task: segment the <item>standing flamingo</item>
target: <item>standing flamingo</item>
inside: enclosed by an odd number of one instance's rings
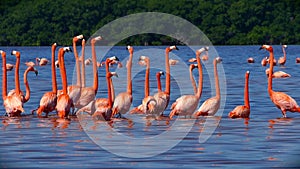
[[[47,65],[49,61],[48,59],[44,58],[38,58],[37,56],[36,61],[37,64],[35,65],[43,66]]]
[[[100,36],[98,36],[94,38],[91,41],[92,50],[93,76],[94,79],[93,86],[90,87],[82,87],[80,95],[80,97],[76,103],[75,102],[75,107],[79,109],[87,105],[92,101],[94,100],[98,90],[98,78],[97,63],[96,65],[97,59],[95,47],[95,43],[103,38]],[[83,62],[82,65],[82,84],[85,86],[85,67]],[[83,47],[82,56],[84,60],[84,48],[85,42],[83,39]]]
[[[282,92],[276,92],[272,90],[272,76],[269,76],[268,79],[268,92],[272,102],[276,105],[276,107],[280,109],[284,118],[286,118],[286,111],[295,112],[300,112],[300,108],[297,103],[293,98],[286,94]],[[270,71],[271,75],[273,74],[273,70],[274,62],[273,63],[274,55],[272,46],[268,45],[263,45],[259,48],[262,49],[266,49],[270,54]]]
[[[282,45],[282,49],[283,53],[284,56],[279,58],[278,60],[278,64],[282,66],[286,63],[286,51],[287,45]]]
[[[215,58],[213,62],[214,66],[215,85],[216,91],[216,96],[208,99],[203,103],[194,115],[197,116],[213,116],[218,110],[220,106],[220,98],[221,100],[220,92],[219,81],[217,67],[217,63],[220,63],[221,61],[221,59]]]
[[[231,118],[249,118],[250,112],[249,95],[249,90],[248,92],[249,84],[249,74],[250,74],[248,70],[245,75],[245,79],[244,96],[244,105],[237,106],[227,115]]]
[[[170,46],[165,49],[165,66],[166,76],[165,87],[165,91],[158,92],[153,96],[155,99],[157,103],[157,104],[155,107],[154,113],[156,116],[161,115],[162,115],[164,111],[167,107],[169,103],[170,97],[170,86],[171,88],[170,81],[171,78],[170,73],[169,55],[170,52],[174,50],[178,50],[179,49],[175,46]]]
[[[130,111],[131,114],[135,113],[139,113],[139,112],[143,113],[147,115],[151,115],[155,112],[153,112],[156,105],[156,101],[154,97],[153,96],[149,96],[149,83],[150,65],[150,61],[149,57],[145,56],[141,56],[139,60],[141,63],[146,65],[145,79],[144,92],[145,95],[143,101],[142,99],[142,104],[135,108]],[[143,63],[144,62],[146,63]]]
[[[192,95],[184,95],[180,97],[172,104],[171,108],[172,110],[169,115],[169,116],[171,120],[174,115],[184,115],[184,116],[188,115],[192,115],[196,109],[198,105],[200,98],[202,94],[202,86],[203,80],[202,71],[202,67],[200,59],[200,56],[202,52],[208,50],[208,47],[204,47],[196,51],[196,56],[198,68],[199,77],[198,82],[198,89],[196,94]]]
[[[56,109],[60,118],[67,118],[70,111],[71,107],[73,107],[73,101],[68,94],[67,89],[67,78],[65,66],[64,61],[64,56],[65,52],[71,52],[71,50],[69,47],[59,48],[58,56],[60,68],[60,72],[62,81],[63,91],[62,89],[62,94],[57,97],[57,102]]]
[[[7,95],[7,79],[6,60],[6,52],[0,50],[0,53],[2,57],[2,93],[3,103],[6,112],[9,117],[16,116],[20,116],[21,113],[24,112],[23,105],[23,103],[21,99],[22,98],[17,95]]]
[[[164,72],[162,71],[160,71],[156,73],[157,83],[158,92],[161,92],[162,91],[161,84],[161,78],[160,80],[161,75],[164,75]]]
[[[55,110],[57,102],[57,85],[56,76],[55,59],[55,52],[57,45],[55,42],[52,46],[51,50],[52,54],[51,59],[52,79],[52,91],[50,92],[46,92],[42,97],[40,101],[39,107],[38,107],[37,111],[37,115],[40,116],[44,111],[46,115],[45,117],[47,117],[49,112],[51,112]]]
[[[134,48],[131,46],[127,46],[127,50],[129,51],[129,59],[127,62],[127,91],[125,92],[119,93],[116,97],[114,101],[113,109],[113,113],[112,116],[114,116],[118,113],[121,118],[121,114],[124,114],[128,112],[132,103],[132,84],[131,75],[132,63]]]

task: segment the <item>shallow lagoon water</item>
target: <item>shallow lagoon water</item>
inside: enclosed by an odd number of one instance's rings
[[[29,81],[32,91],[30,101],[24,105],[25,113],[21,118],[8,118],[4,116],[4,107],[0,106],[1,118],[1,131],[0,138],[1,142],[0,155],[1,168],[6,167],[14,167],[31,168],[35,167],[48,168],[163,168],[198,168],[215,166],[222,168],[241,168],[299,167],[300,148],[299,144],[300,114],[288,112],[288,119],[282,119],[280,110],[276,108],[270,100],[267,91],[267,82],[265,72],[266,67],[261,67],[260,60],[269,53],[258,50],[259,46],[216,46],[217,53],[223,58],[222,66],[227,79],[220,79],[225,81],[227,89],[225,106],[220,117],[213,117],[194,119],[183,117],[169,121],[165,120],[155,121],[148,121],[140,115],[124,115],[133,121],[123,120],[115,120],[110,128],[129,137],[144,138],[155,136],[169,130],[176,121],[182,124],[193,124],[191,129],[183,139],[178,139],[177,145],[155,156],[140,158],[136,152],[123,148],[127,143],[119,140],[109,143],[120,152],[136,153],[128,157],[123,157],[97,144],[95,139],[90,137],[84,130],[85,126],[75,117],[71,117],[70,121],[58,122],[54,113],[48,118],[37,118],[36,115],[31,115],[31,110],[37,107],[40,99],[44,92],[51,90],[50,66],[38,67],[39,75],[29,74]],[[300,81],[299,69],[300,65],[295,63],[295,58],[299,56],[300,46],[288,46],[287,53],[287,61],[285,67],[276,66],[275,71],[280,70],[292,74],[291,78],[273,80],[273,90],[282,91],[292,96],[296,101],[300,101],[298,85]],[[247,122],[243,119],[229,119],[226,114],[237,105],[243,104],[244,73],[248,70],[250,71],[250,79],[249,83],[251,111],[250,118]],[[21,51],[21,63],[28,61],[33,61],[35,57],[45,57],[50,60],[50,47],[0,47],[7,52],[7,63],[15,63],[15,57],[8,55],[12,49]],[[169,108],[163,113],[167,115],[170,111],[170,106],[181,94],[190,92],[188,80],[183,85],[188,87],[182,88],[175,79],[180,76],[187,76],[184,72],[178,71],[180,65],[171,66],[172,80],[171,85],[171,98]],[[133,106],[139,105],[143,96],[144,71],[142,69],[133,76]],[[205,142],[199,142],[199,136],[205,132],[204,124],[207,119],[218,122],[217,127]],[[201,99],[201,103],[214,93],[210,83],[208,71],[204,70],[203,93]],[[74,70],[74,58],[72,53],[65,55],[69,83],[74,82],[73,74]],[[182,59],[181,64],[188,64],[187,59],[194,57],[187,47],[179,46],[180,50],[173,53]],[[104,57],[116,55],[122,60],[128,57],[128,52],[122,47],[115,47],[106,53]],[[104,68],[99,68],[99,84],[98,97],[106,97],[106,89],[104,81]],[[151,68],[150,82],[151,94],[156,91],[155,73],[160,67],[156,65]],[[165,47],[135,47],[134,61],[138,60],[139,54],[151,48],[164,50]],[[91,130],[96,132],[104,126],[106,134],[112,130],[103,122],[89,126]],[[9,90],[13,88],[14,84],[13,78],[14,72],[8,72],[8,84]],[[274,46],[276,60],[282,54],[280,46]],[[116,94],[124,89],[126,80],[123,85],[116,85]],[[247,63],[247,57],[253,57],[257,61],[252,64]],[[157,140],[157,145],[165,145],[167,140]],[[103,56],[101,46],[97,52],[98,58]],[[21,78],[26,65],[21,64],[20,72]],[[115,84],[121,84],[117,81],[124,81],[121,76],[119,79],[113,78]],[[178,129],[177,134],[185,134],[185,130]],[[93,80],[87,79],[87,85],[91,85]],[[59,74],[58,76],[58,88],[61,87]],[[91,72],[91,67],[87,67],[87,74]],[[152,149],[144,146],[145,152]],[[162,77],[163,90],[165,77]],[[197,72],[193,71],[197,80]],[[142,151],[143,147],[135,147]],[[137,64],[135,68],[142,68]],[[25,89],[22,83],[20,88]],[[88,52],[85,57],[90,57]],[[162,59],[164,55],[162,51],[161,55]],[[124,74],[120,71],[119,76]],[[112,69],[117,71],[116,67]],[[171,54],[170,58],[174,58]]]

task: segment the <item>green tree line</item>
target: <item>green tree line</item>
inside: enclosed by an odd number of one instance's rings
[[[118,18],[131,14],[142,12],[161,12],[175,15],[183,18],[194,24],[207,35],[214,45],[246,45],[261,44],[265,43],[270,44],[299,44],[300,40],[300,0],[275,1],[271,0],[213,0],[209,1],[205,0],[102,0],[95,1],[87,0],[68,0],[64,1],[60,0],[1,0],[0,5],[0,46],[32,46],[49,45],[56,42],[62,45],[69,45],[73,36],[83,34],[88,38],[96,31],[106,24]],[[176,42],[179,42],[169,37],[151,34],[145,34],[128,38],[121,41],[120,45],[128,44],[137,45],[163,45]]]

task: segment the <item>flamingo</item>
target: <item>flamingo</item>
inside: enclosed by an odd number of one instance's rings
[[[173,59],[169,59],[169,64],[171,65],[175,65],[180,61]]]
[[[161,84],[161,80],[160,79],[161,75],[164,75],[164,72],[162,71],[160,71],[156,73],[157,83],[158,92],[161,92],[162,91]]]
[[[194,68],[198,68],[198,65],[196,64],[192,64],[189,66],[190,78],[194,92],[195,95],[197,93],[197,89],[195,80],[193,76],[193,73],[192,72]]]
[[[14,66],[15,65],[7,63],[6,66],[6,70],[8,71],[12,71]]]
[[[60,48],[58,54],[59,63],[60,67],[60,71],[62,82],[63,89],[61,94],[57,97],[57,102],[56,109],[60,118],[67,118],[71,108],[71,107],[75,106],[73,105],[73,101],[71,98],[68,94],[67,87],[67,78],[65,66],[64,61],[64,56],[65,52],[72,52],[70,48],[68,47],[63,47],[65,48]]]
[[[86,112],[90,114],[94,114],[94,113],[98,107],[104,106],[108,106],[108,98],[98,98],[94,100],[89,102],[87,105],[79,109],[76,113],[77,115],[81,113],[82,112]],[[107,58],[105,62],[106,68],[106,72],[109,72],[109,67],[110,63],[115,62],[119,60],[116,56],[112,56],[114,57]],[[113,84],[111,81],[111,86],[112,100],[114,100],[114,89]],[[116,74],[115,76],[117,76]]]
[[[198,68],[199,77],[198,82],[198,86],[197,93],[192,95],[184,95],[180,97],[172,104],[171,108],[172,110],[169,115],[169,116],[171,120],[174,115],[184,115],[184,116],[188,115],[192,115],[196,109],[198,105],[200,98],[202,94],[202,86],[203,80],[202,71],[202,67],[200,59],[200,56],[202,52],[207,50],[210,48],[206,47],[204,47],[196,51],[196,56]]]
[[[12,95],[16,95],[21,98],[22,102],[24,102],[24,94],[22,90],[21,92],[20,86],[19,75],[20,59],[20,52],[15,50],[11,52],[11,55],[15,55],[16,57],[16,62],[15,66],[16,64],[15,73],[15,89],[9,91],[8,96]]]
[[[255,62],[254,58],[250,57],[247,59],[248,64],[249,63],[254,63]]]
[[[190,62],[197,62],[197,59],[195,58],[191,58],[187,61]]]
[[[32,61],[28,62],[25,62],[25,65],[29,67],[29,66],[33,66],[37,65],[33,62]]]
[[[282,92],[276,92],[272,90],[272,76],[269,76],[268,79],[268,92],[271,100],[276,106],[276,107],[280,109],[284,118],[286,118],[286,113],[287,111],[294,112],[300,112],[300,108],[297,103],[293,98],[286,94]],[[267,49],[265,50],[269,51],[270,57],[270,70],[271,74],[273,74],[273,70],[274,62],[273,63],[274,55],[272,46],[268,45],[263,45],[259,48],[262,49]]]
[[[204,61],[207,61],[209,59],[208,55],[208,51],[206,51],[204,52],[207,53],[200,58]]]
[[[286,51],[287,45],[282,45],[282,49],[283,53],[284,56],[279,58],[278,60],[278,64],[282,66],[286,63]]]
[[[16,116],[20,116],[21,113],[24,112],[22,98],[17,95],[7,95],[7,79],[6,60],[6,52],[0,50],[0,53],[2,57],[2,92],[3,104],[6,112],[9,117]]]
[[[142,99],[142,104],[135,108],[130,111],[131,114],[135,113],[139,113],[139,112],[143,113],[147,115],[152,115],[155,107],[157,103],[154,97],[153,96],[149,96],[149,81],[150,65],[150,61],[149,57],[145,56],[141,56],[139,59],[140,63],[141,61],[143,65],[146,65],[145,81],[144,90],[145,95],[143,101]],[[146,63],[143,63],[144,62]]]
[[[49,60],[45,58],[38,58],[37,56],[36,60],[37,64],[35,65],[43,66],[47,65],[49,61]]]
[[[244,96],[244,105],[237,106],[227,115],[231,118],[249,118],[250,112],[249,95],[249,90],[248,92],[249,84],[249,76],[250,72],[248,70],[245,74],[245,79]]]
[[[176,47],[178,46],[170,46],[165,49],[165,62],[166,76],[165,87],[165,91],[163,91],[155,93],[153,97],[154,97],[157,103],[157,104],[155,107],[154,113],[157,117],[157,115],[161,115],[168,106],[170,98],[170,86],[171,88],[170,81],[171,78],[170,73],[169,57],[169,53],[174,50],[180,50]]]
[[[298,56],[296,59],[296,63],[300,63],[300,58]]]
[[[127,113],[129,110],[132,103],[132,84],[131,75],[132,63],[134,48],[131,46],[127,46],[127,50],[129,51],[129,59],[127,62],[127,91],[125,92],[119,93],[116,97],[114,101],[113,110],[112,116],[114,116],[118,113],[121,118],[121,115]]]
[[[98,74],[96,62],[97,62],[97,58],[95,48],[95,43],[103,38],[101,36],[97,36],[91,40],[92,50],[92,56],[93,62],[92,60],[93,66],[93,77],[94,79],[93,86],[89,87],[83,87],[81,89],[80,97],[76,103],[75,102],[75,107],[79,109],[87,105],[92,101],[94,100],[98,90]],[[82,80],[81,84],[84,86],[85,86],[85,67],[83,62],[82,65]],[[85,41],[84,39],[82,45],[83,49],[82,54],[83,60],[84,58],[84,49]]]
[[[52,79],[52,91],[48,92],[45,93],[42,97],[40,101],[39,107],[36,109],[38,117],[39,115],[40,117],[43,112],[45,112],[46,116],[44,117],[47,117],[49,112],[51,112],[55,110],[57,102],[57,87],[55,62],[55,52],[57,45],[58,44],[54,43],[51,48],[52,55],[51,58]],[[34,109],[32,112],[35,111]]]
[[[286,78],[291,77],[291,75],[285,72],[281,71],[275,71],[277,72],[273,72],[272,77],[275,78]],[[269,75],[270,69],[268,69],[270,68],[266,69],[265,74],[266,72],[267,78]]]
[[[267,59],[269,58],[266,57],[262,59],[261,64],[262,66],[266,66],[268,62]]]
[[[194,115],[197,116],[213,116],[218,110],[220,106],[220,98],[221,100],[220,92],[219,81],[217,67],[217,63],[220,63],[222,59],[218,58],[215,58],[213,62],[214,66],[215,85],[216,91],[216,96],[208,99],[203,103]]]
[[[113,98],[112,98],[113,96],[111,86],[112,88],[112,81],[111,77],[114,76],[119,76],[114,72],[106,72],[106,77],[108,92],[108,103],[109,104],[105,105],[98,106],[96,110],[92,116],[93,118],[102,119],[106,121],[110,121],[113,116],[112,116]],[[108,70],[107,68],[106,70]]]

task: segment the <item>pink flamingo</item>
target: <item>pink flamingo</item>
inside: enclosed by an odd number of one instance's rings
[[[268,79],[268,92],[272,102],[276,105],[276,107],[280,109],[284,118],[286,118],[286,111],[295,112],[300,112],[300,108],[297,103],[293,98],[286,94],[282,92],[276,92],[272,90],[272,76],[269,76]],[[268,45],[263,45],[259,48],[262,49],[266,49],[270,54],[270,73],[273,74],[273,70],[274,62],[273,63],[274,55],[272,46]]]
[[[245,75],[245,79],[244,96],[244,105],[237,106],[227,115],[231,118],[249,118],[250,112],[249,95],[249,90],[248,92],[249,84],[249,74],[250,74],[248,70]]]
[[[129,59],[127,62],[127,91],[125,92],[119,93],[116,97],[114,101],[113,109],[113,113],[112,116],[114,116],[118,113],[121,118],[121,114],[124,114],[128,112],[132,103],[132,84],[131,75],[132,63],[134,48],[131,46],[127,46],[127,50],[129,51]]]
[[[55,110],[57,102],[57,87],[55,62],[55,52],[57,45],[58,44],[54,43],[51,48],[52,55],[51,58],[52,79],[52,91],[48,92],[45,93],[42,97],[40,101],[39,107],[37,109],[37,115],[40,116],[44,111],[46,115],[45,117],[47,117],[49,112],[51,112]],[[35,111],[34,109],[32,112],[32,114],[34,110]]]
[[[7,63],[6,66],[6,70],[8,71],[12,71],[14,66],[15,65]]]
[[[282,66],[286,63],[286,51],[287,45],[282,45],[282,49],[283,53],[284,56],[279,58],[278,60],[278,64]]]
[[[202,86],[203,80],[202,71],[202,67],[200,59],[200,56],[202,52],[208,50],[208,47],[204,47],[196,51],[196,56],[198,68],[199,77],[198,82],[198,89],[196,94],[192,95],[184,95],[180,97],[172,104],[171,108],[172,110],[169,115],[169,116],[171,120],[174,115],[184,115],[184,116],[188,115],[192,115],[196,109],[198,105],[200,98],[202,94]]]
[[[147,115],[152,115],[155,107],[156,105],[156,101],[154,97],[153,96],[149,96],[149,83],[150,65],[150,61],[149,57],[145,56],[141,56],[139,59],[139,61],[146,65],[145,81],[144,90],[145,95],[143,101],[142,99],[142,104],[135,108],[130,111],[131,114],[138,113],[143,113]],[[144,62],[146,63],[143,63]]]
[[[286,78],[291,77],[291,75],[285,72],[281,71],[275,71],[277,72],[273,72],[272,77],[275,78]],[[265,74],[266,72],[267,78],[269,75],[270,69],[268,69],[270,68],[266,69]]]
[[[69,114],[71,107],[74,107],[73,102],[69,95],[68,96],[67,85],[67,78],[65,66],[64,61],[64,56],[65,52],[71,52],[71,49],[68,47],[63,47],[65,48],[60,48],[58,54],[59,63],[60,67],[60,71],[62,82],[63,89],[61,94],[57,97],[57,102],[56,109],[60,118],[67,118]]]
[[[169,55],[170,52],[174,50],[178,50],[179,49],[175,46],[170,46],[165,49],[165,62],[166,76],[165,87],[165,91],[163,91],[155,93],[153,97],[154,97],[157,103],[157,104],[155,107],[154,113],[156,116],[161,115],[162,115],[164,111],[167,107],[169,103],[170,97],[170,86],[171,88],[170,81],[171,78],[170,73]]]
[[[48,59],[44,58],[38,58],[37,56],[36,61],[37,64],[35,65],[43,66],[47,65],[49,61]]]
[[[213,63],[214,65],[214,72],[215,80],[216,96],[208,99],[203,103],[194,115],[197,116],[213,116],[218,110],[220,106],[220,98],[221,100],[220,92],[219,81],[217,69],[217,63],[220,63],[221,61],[221,59],[217,58],[215,58]]]
[[[254,58],[250,57],[247,59],[248,64],[249,63],[254,63],[255,62]]]
[[[3,104],[6,112],[9,117],[16,116],[20,116],[21,113],[24,112],[23,105],[23,103],[20,96],[15,94],[13,95],[7,95],[7,79],[6,60],[6,52],[0,50],[0,53],[2,57],[2,92]]]
[[[266,66],[268,62],[267,59],[269,58],[266,57],[262,59],[261,64],[262,66]]]

